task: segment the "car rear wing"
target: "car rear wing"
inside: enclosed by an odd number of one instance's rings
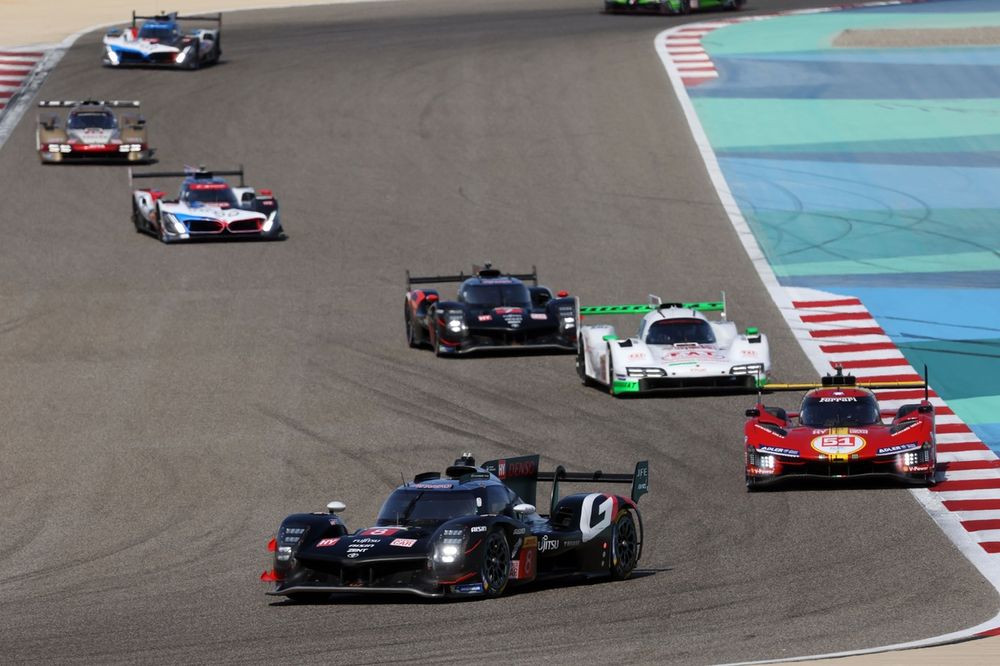
[[[554,511],[559,499],[559,483],[602,483],[631,484],[631,498],[633,502],[638,502],[641,496],[648,492],[649,477],[648,472],[648,461],[641,461],[636,463],[633,473],[605,473],[601,471],[587,472],[567,472],[561,464],[552,472],[539,472],[539,456],[538,454],[488,461],[481,466],[499,478],[525,501],[534,505],[536,503],[537,485],[539,481],[552,483],[552,491],[550,499],[550,514]]]
[[[726,299],[725,292],[721,292],[721,301],[684,302],[663,302],[660,297],[650,294],[648,303],[642,304],[631,304],[584,306],[580,307],[579,315],[582,316],[646,314],[655,311],[676,308],[707,312],[712,311],[721,312],[722,319],[726,319]]]
[[[470,274],[460,273],[456,275],[422,276],[412,276],[409,270],[406,271],[407,291],[412,285],[419,284],[449,283],[462,282],[468,279],[478,277],[497,277],[512,278],[520,280],[530,280],[536,287],[538,283],[537,268],[532,266],[532,273],[505,273],[491,268],[490,264],[486,264],[486,268],[480,269],[475,266]]]
[[[37,103],[38,108],[66,108],[84,105],[105,106],[113,108],[140,108],[141,104],[138,100],[44,100]]]
[[[196,168],[187,168],[182,171],[144,172],[134,172],[132,168],[128,168],[129,182],[131,184],[134,179],[161,178],[180,178],[211,179],[216,176],[239,176],[240,183],[239,187],[245,187],[244,172],[242,164],[237,170],[209,170],[203,166]]]
[[[190,21],[203,21],[216,22],[221,28],[222,18],[222,13],[213,14],[181,16],[174,12],[151,16],[137,15],[134,9],[132,12],[132,27],[136,27],[137,20],[148,20],[165,22],[170,21],[179,21],[183,20]]]
[[[929,400],[929,371],[925,364],[924,369],[924,377],[923,381],[917,380],[867,382],[860,381],[853,375],[843,373],[843,369],[840,365],[835,368],[835,374],[822,377],[820,383],[767,383],[760,387],[761,392],[803,392],[815,389],[842,386],[863,388],[871,390],[912,388],[924,390],[924,399]]]

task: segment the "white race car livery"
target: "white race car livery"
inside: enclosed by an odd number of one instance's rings
[[[178,16],[176,12],[155,16],[138,16],[133,12],[132,25],[123,29],[113,28],[108,31],[103,40],[104,51],[102,61],[104,65],[113,67],[133,65],[162,66],[195,69],[203,65],[217,62],[221,54],[221,14],[212,16]],[[195,29],[184,33],[178,23],[182,21],[209,21],[217,23],[217,27],[212,29]],[[137,20],[144,20],[140,25]]]
[[[765,383],[771,364],[767,338],[755,328],[748,328],[741,334],[734,323],[725,319],[725,299],[720,302],[666,303],[651,295],[649,304],[580,307],[580,317],[590,317],[608,315],[643,314],[637,334],[629,338],[618,338],[613,326],[602,324],[581,326],[578,341],[577,371],[584,383],[604,385],[614,395],[655,391],[754,390]],[[722,319],[709,321],[704,312],[721,312]]]
[[[156,172],[134,173],[130,170],[130,179],[151,178],[183,178],[177,199],[167,199],[164,191],[153,189],[135,189],[132,194],[132,217],[136,232],[152,234],[165,243],[198,239],[220,239],[253,238],[276,240],[284,237],[279,215],[278,202],[270,190],[257,190],[244,184],[242,170],[224,171],[210,171],[202,169],[177,172]],[[239,175],[241,184],[234,188],[218,176]]]

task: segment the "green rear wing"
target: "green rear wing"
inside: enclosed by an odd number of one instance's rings
[[[599,470],[592,472],[567,472],[563,466],[557,466],[554,472],[539,472],[539,456],[539,454],[487,461],[481,467],[498,477],[525,502],[536,505],[537,485],[539,481],[552,482],[552,491],[550,499],[550,514],[554,511],[559,499],[559,483],[602,483],[631,484],[630,496],[633,502],[638,502],[641,496],[647,493],[649,488],[649,480],[648,461],[641,461],[636,463],[633,473],[605,473]]]
[[[726,304],[725,293],[723,292],[721,301],[677,302],[663,302],[658,296],[650,295],[648,303],[642,304],[599,305],[591,306],[579,306],[579,316],[624,315],[644,315],[650,312],[666,309],[687,309],[705,312],[720,312],[725,319]]]

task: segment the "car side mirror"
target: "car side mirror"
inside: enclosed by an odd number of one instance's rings
[[[923,404],[918,407],[918,412],[924,414],[929,413],[933,413],[934,409],[933,405],[929,404]]]
[[[343,502],[334,500],[327,504],[327,509],[330,514],[334,514],[342,512],[346,509],[346,505]]]
[[[531,504],[525,503],[521,503],[514,505],[513,509],[516,513],[529,514],[534,514],[537,510],[535,506]]]
[[[748,417],[759,417],[760,415],[760,410],[756,409],[757,408],[753,408],[751,409],[747,409],[744,414]]]
[[[241,196],[241,200],[243,204],[248,204],[253,202],[255,198],[255,194],[252,192],[244,192]]]

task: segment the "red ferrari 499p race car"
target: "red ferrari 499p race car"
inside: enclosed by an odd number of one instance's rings
[[[854,376],[846,375],[838,368],[835,375],[824,377],[820,384],[768,384],[763,391],[807,391],[797,412],[765,406],[762,401],[746,412],[745,447],[746,484],[749,491],[793,477],[843,478],[865,476],[883,476],[914,484],[932,485],[935,479],[936,457],[934,409],[928,398],[926,382],[898,382],[887,384],[859,384]],[[888,424],[884,421],[873,389],[917,387],[926,389],[924,399],[919,402],[901,406]]]

